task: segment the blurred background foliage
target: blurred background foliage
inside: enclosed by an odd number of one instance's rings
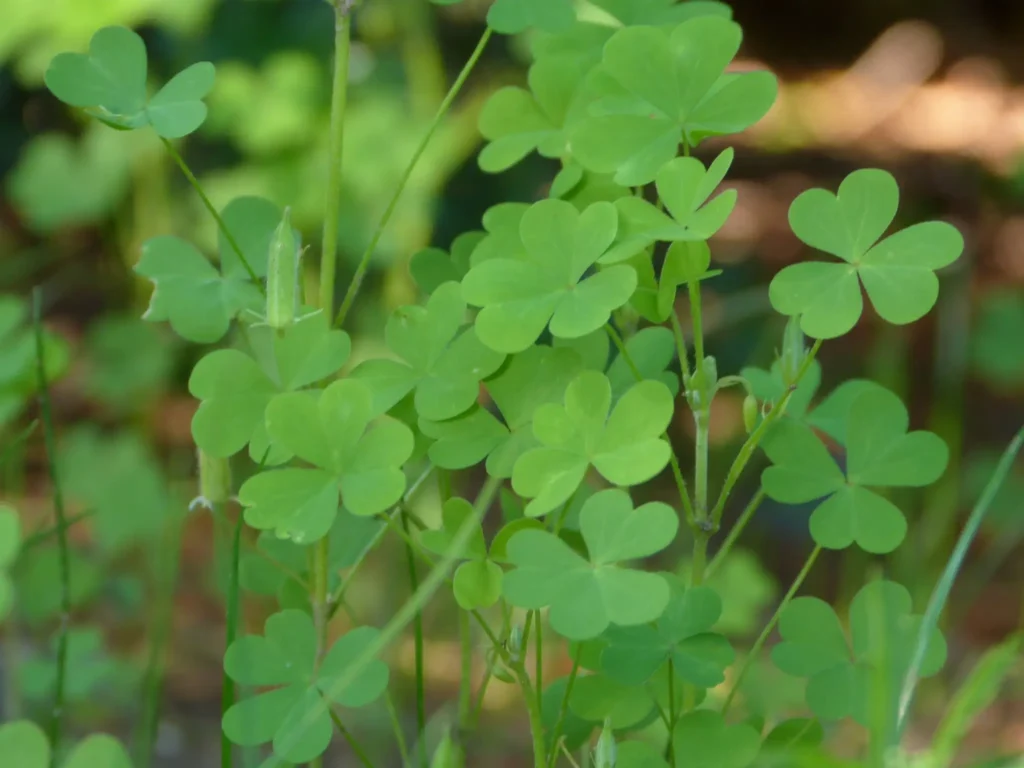
[[[189,424],[194,407],[184,381],[200,350],[179,343],[165,326],[141,321],[149,290],[131,271],[145,239],[178,233],[213,253],[217,231],[151,132],[120,133],[65,111],[42,87],[42,74],[54,53],[84,49],[96,28],[129,25],[146,39],[154,82],[198,59],[218,66],[208,121],[182,150],[218,209],[238,195],[262,195],[291,210],[306,242],[318,239],[327,140],[332,10],[321,0],[0,0],[0,435],[2,496],[23,510],[36,534],[15,570],[20,596],[1,661],[5,718],[36,712],[51,685],[48,634],[58,610],[48,488],[40,436],[33,431],[34,350],[26,298],[35,284],[44,290],[64,486],[74,514],[72,575],[76,618],[69,695],[83,730],[99,719],[141,729],[158,726],[162,764],[203,765],[216,751],[222,625],[219,568],[208,515],[187,510],[196,493]],[[954,448],[951,469],[933,490],[898,498],[912,520],[912,541],[886,567],[924,602],[962,521],[1024,413],[1024,7],[1015,0],[735,0],[734,13],[746,32],[743,66],[767,66],[781,78],[780,100],[767,119],[740,138],[730,184],[740,191],[737,210],[712,245],[716,260],[728,268],[708,301],[710,348],[724,373],[771,362],[782,322],[768,311],[766,285],[772,274],[801,255],[785,221],[791,198],[810,185],[833,187],[853,168],[878,165],[894,171],[904,192],[901,214],[907,221],[938,217],[960,226],[968,242],[965,258],[946,274],[937,313],[910,328],[885,327],[870,320],[824,352],[825,386],[853,375],[874,377],[908,400],[914,425],[937,431]],[[357,264],[422,133],[483,28],[486,0],[438,8],[420,0],[364,0],[358,11],[344,161],[341,286]],[[526,38],[493,43],[417,169],[374,256],[373,270],[353,316],[354,363],[377,349],[388,312],[418,298],[407,268],[411,255],[428,246],[447,248],[461,232],[480,229],[482,212],[495,203],[540,198],[557,168],[537,157],[496,176],[477,168],[479,109],[497,87],[525,82]],[[1019,466],[995,505],[946,620],[953,658],[945,677],[925,689],[924,711],[961,678],[983,648],[1020,628],[1024,609],[1024,466]],[[766,503],[741,549],[713,577],[727,605],[723,629],[742,643],[756,633],[808,548],[805,514]],[[1024,683],[1019,670],[1001,704],[981,721],[973,738],[979,756],[1024,752]],[[391,553],[384,551],[353,595],[353,607],[367,622],[379,621],[405,598]],[[440,607],[427,616],[433,693],[442,698],[456,687],[458,651]],[[820,570],[808,589],[841,602],[848,600],[873,562],[849,550]],[[726,458],[744,436],[739,399],[724,393],[714,402],[712,448]],[[767,665],[747,683],[748,709],[766,696],[793,702],[792,684]],[[161,720],[131,710],[141,686],[164,690]],[[288,588],[259,577],[268,555],[252,545],[245,572],[265,592]],[[499,725],[513,689],[496,684],[488,693],[487,710]],[[500,766],[506,740],[522,738],[516,729],[500,728],[485,763]],[[685,416],[675,428],[681,445],[693,439]],[[399,647],[397,669],[411,668],[411,649]],[[356,727],[384,729],[380,712]],[[263,608],[256,599],[247,607],[254,627]],[[744,495],[756,492],[757,472],[749,472]],[[552,654],[547,663],[559,671],[568,662]]]

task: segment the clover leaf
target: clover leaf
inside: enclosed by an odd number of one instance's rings
[[[735,190],[728,190],[710,199],[717,187],[722,183],[734,157],[733,149],[727,149],[720,154],[707,169],[699,159],[691,157],[680,157],[670,161],[657,172],[656,183],[659,199],[664,203],[667,213],[642,198],[633,196],[624,197],[614,202],[620,214],[617,242],[602,259],[600,263],[614,263],[626,260],[645,250],[656,242],[687,242],[706,241],[718,231],[730,215],[735,205],[737,196]],[[685,274],[679,282],[699,279],[707,269],[705,265],[693,274]]]
[[[604,47],[601,65],[590,77],[584,88],[588,94],[588,117],[579,121],[570,133],[570,148],[574,158],[590,171],[613,174],[616,182],[627,187],[653,182],[664,165],[677,156],[680,143],[696,146],[704,137],[741,132],[762,118],[775,100],[778,84],[769,72],[724,73],[739,49],[742,33],[737,24],[716,16],[699,16],[671,28],[645,26],[624,28],[616,32]]]
[[[463,609],[470,610],[492,606],[500,597],[504,573],[499,565],[489,557],[482,526],[478,523],[474,528],[470,537],[461,551],[453,554],[465,560],[456,569],[453,575],[453,590],[456,601]],[[424,531],[421,539],[424,547],[441,556],[449,554],[454,540],[465,521],[475,516],[472,504],[462,498],[453,498],[446,501],[442,509],[442,529]]]
[[[866,726],[872,725],[873,718],[887,705],[889,718],[894,718],[896,703],[915,648],[922,617],[913,614],[910,594],[902,585],[881,579],[863,586],[849,606],[849,638],[831,606],[818,598],[801,597],[792,601],[782,612],[778,627],[783,641],[772,649],[772,660],[779,669],[790,675],[807,679],[806,700],[812,712],[824,721],[849,717]],[[921,672],[926,677],[937,673],[945,661],[946,645],[941,633],[936,629],[929,642]]]
[[[681,716],[673,733],[674,752],[686,756],[686,765],[693,768],[745,768],[753,763],[760,749],[760,734],[748,723],[727,724],[720,713],[705,709],[691,711]]]
[[[568,139],[565,126],[570,122],[574,96],[588,69],[560,59],[540,59],[531,66],[528,75],[529,90],[511,86],[497,90],[489,99],[480,114],[479,127],[481,133],[489,142],[480,153],[478,161],[482,170],[493,173],[506,170],[534,151],[547,158],[560,158],[567,154]]]
[[[266,408],[266,427],[271,438],[314,468],[289,467],[260,473],[246,481],[239,490],[239,500],[245,507],[245,522],[257,529],[273,530],[298,542],[308,542],[321,538],[330,530],[339,507],[339,492],[346,508],[355,515],[370,516],[385,511],[400,500],[406,486],[406,478],[401,468],[413,451],[415,437],[407,426],[393,419],[385,419],[371,427],[373,394],[365,383],[353,378],[333,382],[322,393],[292,392],[276,396]]]
[[[97,31],[91,39],[88,54],[62,53],[54,58],[45,74],[46,85],[57,98],[71,106],[83,108],[112,127],[131,130],[150,125],[164,139],[180,138],[196,131],[206,119],[207,108],[202,100],[214,86],[215,66],[208,62],[199,62],[178,73],[151,98],[146,97],[147,60],[145,43],[135,32],[123,27],[107,27]]]
[[[414,254],[410,260],[410,273],[420,290],[429,295],[444,283],[451,281],[460,282],[469,270],[470,257],[478,244],[487,234],[482,232],[466,232],[455,238],[448,253],[439,248],[427,248]]]
[[[569,704],[569,711],[578,718],[594,725],[605,723],[615,729],[629,729],[638,727],[648,719],[655,708],[655,701],[650,692],[640,685],[627,685],[603,674],[593,674],[578,677],[570,695]]]
[[[620,562],[643,558],[659,552],[672,542],[678,530],[678,517],[672,508],[660,502],[651,502],[634,509],[628,493],[616,488],[595,493],[580,511],[580,531],[588,553],[585,559],[561,539],[547,531],[528,529],[516,533],[507,544],[507,558],[516,567],[504,576],[503,595],[512,605],[532,609],[550,607],[551,626],[566,638],[580,640],[597,637],[611,624],[630,626],[654,621],[661,615],[669,601],[669,587],[661,575],[621,567]]]
[[[571,0],[495,0],[487,15],[487,23],[494,31],[504,34],[516,34],[533,27],[556,32],[570,27],[576,19],[576,14]]]
[[[50,768],[52,764],[52,750],[47,736],[39,726],[29,720],[19,720],[6,723],[0,727],[0,751],[8,763],[23,768]],[[60,765],[64,768],[131,768],[132,762],[123,746],[117,739],[105,734],[94,734],[85,738],[73,747]]]
[[[525,203],[514,203],[506,202],[492,206],[484,214],[482,218],[485,234],[477,243],[470,255],[469,266],[473,268],[488,260],[498,258],[510,258],[521,259],[526,257],[526,251],[521,234],[523,216],[532,207]]]
[[[4,620],[9,614],[13,605],[14,589],[9,572],[15,561],[21,546],[21,528],[20,517],[15,509],[5,504],[0,504],[0,621]]]
[[[835,195],[823,189],[809,189],[794,200],[789,213],[790,224],[797,237],[811,247],[839,257],[844,263],[808,262],[787,266],[773,278],[769,293],[772,306],[783,315],[801,315],[800,328],[810,337],[825,339],[844,335],[856,325],[863,311],[862,284],[876,312],[887,322],[899,325],[913,322],[924,316],[937,301],[939,283],[934,272],[958,259],[964,247],[962,235],[950,224],[936,221],[917,224],[879,240],[895,219],[899,198],[898,185],[889,172],[866,168],[848,175]]]
[[[623,26],[653,26],[677,24],[695,17],[709,15],[730,18],[732,12],[728,5],[710,0],[692,0],[685,2],[674,0],[589,0],[592,4],[614,17]]]
[[[347,669],[375,642],[379,632],[373,627],[361,627],[351,630],[336,640],[317,667],[317,631],[310,616],[299,610],[286,610],[273,615],[266,621],[264,635],[245,635],[228,648],[224,661],[225,672],[236,682],[242,685],[274,688],[238,702],[224,713],[223,731],[231,741],[241,746],[256,746],[273,741],[275,756],[293,763],[313,761],[326,750],[334,731],[328,708],[335,704],[352,708],[363,707],[375,701],[387,687],[390,672],[385,663],[376,659],[362,666],[350,683],[340,688],[334,682],[348,675]]]
[[[657,380],[665,384],[673,395],[679,394],[679,377],[667,369],[676,355],[675,340],[671,331],[661,326],[651,326],[640,330],[625,342],[629,362],[620,354],[615,357],[607,371],[607,375],[612,387],[613,401],[617,399],[636,383],[637,378],[631,367],[630,361],[640,374],[642,380]]]
[[[855,543],[863,550],[877,554],[889,553],[901,543],[907,531],[906,519],[894,503],[868,488],[875,487],[923,487],[937,480],[946,468],[949,450],[939,437],[927,431],[907,432],[909,419],[906,409],[895,394],[878,387],[860,393],[849,406],[845,431],[847,452],[845,475],[810,426],[794,421],[780,422],[764,448],[773,464],[762,473],[762,484],[768,496],[777,501],[792,504],[804,503],[827,497],[815,508],[810,520],[810,531],[817,544],[829,549],[843,549]]]
[[[343,331],[330,329],[328,319],[321,313],[307,315],[280,332],[266,326],[253,326],[247,330],[253,355],[234,349],[222,349],[209,353],[196,364],[189,381],[189,392],[201,401],[192,421],[192,434],[197,446],[212,457],[228,457],[250,444],[250,454],[255,461],[276,464],[286,460],[291,456],[278,445],[264,458],[270,445],[264,417],[266,407],[275,395],[302,389],[325,379],[338,372],[348,359],[351,347],[350,339]]]
[[[154,321],[167,320],[179,336],[198,343],[212,343],[220,340],[228,330],[231,320],[246,310],[260,312],[264,302],[258,289],[251,281],[251,277],[225,236],[221,233],[219,243],[220,265],[219,269],[189,243],[174,236],[159,236],[146,242],[135,272],[153,281],[155,289],[143,319]],[[257,276],[265,276],[271,236],[282,218],[282,212],[272,203],[262,198],[240,197],[228,204],[222,212],[223,223],[234,235],[244,257]]]
[[[674,672],[680,679],[702,688],[711,688],[724,682],[724,669],[734,661],[734,653],[727,639],[711,630],[722,614],[722,601],[715,591],[704,585],[686,589],[677,578],[669,582],[672,589],[672,596],[663,614],[654,624],[628,627],[610,627],[603,637],[608,643],[601,655],[601,669],[605,674],[627,685],[639,685],[648,681],[667,661],[672,660]]]
[[[353,371],[353,377],[367,382],[373,390],[375,411],[385,413],[413,390],[416,411],[421,417],[431,420],[443,420],[457,416],[470,408],[478,399],[480,381],[499,368],[504,361],[504,355],[489,348],[481,342],[473,326],[463,328],[466,311],[459,284],[451,281],[437,287],[424,307],[401,307],[391,317],[384,332],[388,347],[400,357],[400,361],[381,359],[364,362]]]
[[[596,203],[581,213],[571,204],[557,199],[547,199],[532,205],[522,216],[520,235],[526,253],[520,258],[504,256],[477,263],[462,282],[463,295],[468,303],[482,308],[476,318],[476,329],[481,340],[494,350],[507,353],[521,352],[534,343],[549,324],[551,333],[556,337],[569,338],[583,336],[603,326],[612,312],[627,303],[636,285],[635,273],[627,266],[615,265],[588,277],[583,277],[603,255],[614,239],[617,227],[615,207],[608,203]]]
[[[620,486],[637,485],[651,479],[665,467],[670,458],[670,448],[662,436],[671,419],[674,400],[669,389],[659,381],[645,381],[635,384],[621,396],[613,409],[611,384],[606,375],[586,370],[568,385],[563,404],[549,404],[539,407],[534,414],[533,431],[541,446],[527,451],[515,463],[512,478],[513,488],[521,496],[532,499],[525,512],[533,518],[545,514],[565,503],[582,482],[589,467],[593,466],[607,481]]]

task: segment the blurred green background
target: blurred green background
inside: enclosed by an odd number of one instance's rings
[[[219,558],[208,515],[187,512],[195,489],[187,374],[202,350],[180,344],[165,326],[141,321],[150,289],[131,272],[143,241],[160,233],[186,236],[209,253],[215,247],[215,226],[150,131],[122,134],[69,113],[41,85],[53,54],[84,49],[96,28],[129,25],[145,37],[155,82],[196,60],[211,60],[218,69],[207,122],[181,149],[217,207],[248,193],[289,205],[306,242],[318,240],[326,153],[333,17],[322,0],[0,0],[0,444],[5,454],[0,494],[24,512],[31,532],[50,525],[50,500],[41,439],[17,440],[36,413],[26,381],[3,375],[32,352],[23,307],[33,286],[42,286],[51,341],[66,364],[53,390],[66,494],[74,512],[89,516],[73,529],[76,620],[71,683],[75,727],[159,728],[157,765],[212,765],[216,759],[222,634]],[[1003,447],[1024,420],[1024,8],[1017,0],[734,0],[735,17],[747,32],[742,62],[771,68],[781,78],[780,100],[768,118],[739,140],[730,184],[740,190],[737,210],[711,247],[727,273],[712,284],[709,348],[724,374],[771,361],[783,324],[769,309],[766,287],[773,274],[802,255],[786,224],[787,205],[805,187],[834,185],[855,167],[891,169],[903,189],[900,222],[943,217],[961,228],[968,244],[964,259],[946,273],[937,311],[913,327],[886,327],[867,316],[855,332],[824,349],[825,389],[843,378],[868,375],[895,390],[909,403],[913,424],[939,432],[952,446],[952,467],[936,487],[897,499],[912,521],[911,540],[883,567],[924,602],[968,511]],[[364,0],[358,12],[345,150],[340,285],[346,285],[422,132],[482,32],[487,0],[437,8],[422,0]],[[501,85],[524,82],[529,40],[503,38],[492,43],[416,172],[382,241],[351,323],[357,361],[377,350],[387,313],[418,298],[406,268],[411,254],[475,228],[489,205],[542,197],[556,167],[536,157],[497,177],[478,170],[476,117],[487,96]],[[1024,624],[1024,465],[1002,491],[954,595],[947,623],[952,659],[942,679],[924,687],[919,739],[930,733],[929,702],[938,704],[984,649]],[[809,549],[804,512],[765,505],[736,555],[716,576],[727,606],[727,630],[742,646],[755,634]],[[53,543],[42,536],[19,566],[20,603],[3,645],[3,719],[39,710],[52,687],[48,641],[57,609]],[[1024,751],[1024,683],[1019,670],[998,706],[980,723],[970,743],[979,756]],[[442,716],[459,680],[451,619],[441,609],[427,614],[432,705]],[[384,548],[352,600],[370,623],[383,621],[407,594],[395,555]],[[523,731],[512,688],[495,683],[487,701],[494,737],[481,764],[513,766]],[[843,603],[880,563],[852,551],[828,559],[806,589]],[[716,401],[711,430],[718,470],[743,439],[740,400],[723,393]],[[159,717],[142,717],[133,702],[157,685],[163,702]],[[757,675],[750,691],[790,696],[779,679]],[[384,714],[376,711],[356,727],[385,735]],[[732,517],[756,489],[757,471],[749,471]],[[259,557],[250,553],[249,586],[259,582]],[[685,447],[690,420],[682,413],[675,433]],[[411,649],[401,646],[396,669],[411,669]],[[248,604],[252,629],[266,606]],[[566,661],[552,653],[553,671]]]

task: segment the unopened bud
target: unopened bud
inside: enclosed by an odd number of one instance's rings
[[[796,381],[800,370],[806,358],[807,352],[805,337],[800,325],[800,316],[792,316],[787,323],[784,333],[781,357],[781,370],[784,384],[788,387],[793,385]]]
[[[749,434],[753,432],[757,423],[759,413],[759,409],[757,399],[749,393],[743,401],[743,419],[746,432]]]
[[[597,743],[594,755],[594,760],[595,768],[615,768],[617,757],[617,746],[613,731],[610,726],[610,721],[606,719],[605,723]]]
[[[219,458],[211,456],[201,449],[198,450],[200,498],[210,505],[227,503],[231,495],[232,482],[230,464],[228,458]]]
[[[296,319],[299,307],[299,249],[290,219],[290,208],[285,207],[281,221],[272,236],[268,258],[267,273],[267,296],[266,319],[268,325],[276,329],[282,329],[290,326]]]
[[[451,728],[448,728],[435,750],[429,768],[465,768],[465,754],[461,744],[457,738],[453,736]]]

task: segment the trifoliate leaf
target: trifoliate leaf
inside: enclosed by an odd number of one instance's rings
[[[504,355],[482,344],[473,326],[463,327],[466,311],[459,284],[451,281],[437,287],[424,307],[401,307],[393,314],[386,327],[385,335],[388,346],[401,360],[376,359],[363,363],[352,372],[354,378],[367,382],[373,392],[375,412],[385,413],[415,389],[415,409],[421,418],[436,421],[450,419],[463,413],[476,403],[479,393],[480,381],[495,372],[504,361]]]
[[[769,72],[724,73],[741,45],[742,33],[737,24],[716,16],[703,16],[686,21],[673,28],[627,27],[616,32],[604,47],[601,66],[593,73],[584,87],[589,101],[588,117],[576,123],[570,135],[570,149],[575,159],[588,169],[599,173],[614,173],[615,182],[628,187],[653,182],[661,169],[677,155],[682,141],[694,147],[707,136],[741,132],[762,118],[775,100],[778,84]]]
[[[494,173],[506,170],[534,151],[547,158],[560,158],[566,155],[568,140],[565,129],[570,119],[574,96],[588,69],[562,59],[544,59],[533,64],[528,73],[529,90],[511,86],[500,89],[491,96],[481,112],[479,123],[481,133],[489,142],[480,153],[479,164],[483,170]]]
[[[863,309],[861,284],[878,314],[888,322],[900,325],[920,320],[934,305],[939,292],[935,271],[957,260],[964,247],[963,238],[954,227],[941,221],[917,224],[880,240],[895,218],[900,194],[895,179],[886,171],[871,169],[855,171],[843,181],[836,196],[823,189],[808,190],[795,199],[788,215],[793,232],[807,245],[838,257],[845,262],[805,262],[785,267],[772,281],[769,294],[774,309],[785,315],[801,315],[801,329],[810,337],[824,339],[842,336],[857,324]]]
[[[583,277],[604,254],[615,238],[618,216],[610,203],[596,203],[582,213],[565,201],[548,199],[534,204],[522,216],[519,233],[526,253],[519,259],[512,253],[475,264],[462,283],[463,295],[468,303],[482,308],[476,319],[477,334],[486,345],[499,352],[512,353],[523,351],[535,342],[547,327],[555,337],[574,338],[589,334],[604,325],[612,312],[628,302],[636,285],[635,273],[627,266],[615,265],[588,277]]]
[[[0,751],[11,764],[23,768],[51,768],[51,749],[47,737],[40,727],[28,720],[6,722],[0,729]],[[95,734],[87,737],[73,747],[60,765],[64,768],[131,768],[132,763],[124,747],[114,738],[105,734]]]
[[[230,740],[241,746],[256,746],[273,741],[275,756],[293,763],[303,763],[313,760],[325,751],[331,740],[333,728],[328,709],[333,704],[357,708],[375,701],[387,686],[390,671],[382,661],[375,660],[364,666],[351,682],[339,690],[336,681],[347,674],[348,669],[376,640],[379,631],[370,627],[358,627],[341,636],[327,652],[320,666],[316,669],[317,631],[310,616],[303,611],[288,610],[272,615],[266,622],[264,635],[245,635],[229,647],[224,660],[225,670],[232,679],[243,685],[275,688],[235,703],[223,716],[223,730]]]
[[[550,607],[550,622],[555,630],[569,639],[582,640],[598,636],[611,624],[631,626],[654,621],[662,614],[669,601],[669,588],[663,576],[622,567],[620,562],[645,558],[667,547],[678,532],[678,517],[670,507],[656,501],[635,509],[626,491],[611,489],[594,494],[585,504],[580,514],[580,530],[589,555],[585,559],[559,538],[543,530],[529,529],[517,532],[508,543],[507,554],[515,569],[505,575],[503,592],[506,599],[518,607],[536,609]]]
[[[146,98],[147,60],[145,43],[135,32],[123,27],[107,27],[98,31],[91,39],[88,54],[62,53],[54,58],[45,74],[46,85],[57,98],[72,106],[86,109],[103,122],[120,129],[135,129],[150,125],[164,139],[179,138],[197,130],[206,118],[206,107],[202,100],[213,87],[215,68],[209,61],[194,64],[176,75],[153,98]]]
[[[679,394],[679,377],[668,369],[676,355],[675,341],[671,331],[661,326],[653,326],[642,329],[624,343],[630,360],[640,374],[642,380],[658,380],[665,384],[673,395]],[[612,387],[613,399],[617,399],[636,383],[637,378],[626,359],[621,355],[617,355],[608,369],[607,375]]]
[[[219,269],[189,243],[174,236],[159,236],[146,242],[135,272],[153,281],[155,289],[143,319],[154,321],[167,320],[178,335],[198,343],[215,343],[225,335],[232,319],[246,310],[262,314],[263,298],[231,245],[221,233]],[[281,211],[270,202],[260,198],[245,197],[232,200],[222,213],[225,226],[233,233],[246,261],[258,276],[265,275],[270,239],[281,218]]]
[[[504,34],[517,34],[531,28],[536,28],[556,32],[564,30],[571,26],[577,17],[571,0],[495,0],[487,15],[487,24],[497,32]]]
[[[905,519],[897,507],[869,487],[921,487],[936,481],[945,469],[949,451],[940,437],[925,431],[907,432],[909,418],[905,408],[897,396],[881,388],[873,388],[858,395],[849,408],[845,433],[847,447],[846,472],[841,470],[825,446],[809,427],[794,420],[778,423],[764,449],[773,463],[762,475],[762,484],[768,496],[783,503],[798,504],[825,498],[811,515],[810,531],[817,543],[828,549],[843,549],[855,543],[867,552],[879,554],[890,552],[902,542],[907,528]]]
[[[526,257],[526,251],[521,234],[521,226],[524,215],[530,209],[530,205],[525,203],[506,203],[494,205],[486,211],[482,219],[485,234],[477,243],[470,255],[469,265],[473,268],[488,260],[498,258],[508,258],[521,259]]]
[[[711,710],[703,709],[689,712],[681,716],[673,734],[674,751],[678,755],[686,755],[687,765],[696,768],[745,768],[753,763],[760,748],[760,734],[747,723],[727,724],[720,713]]]
[[[264,415],[267,405],[276,394],[302,389],[332,376],[345,364],[351,349],[350,339],[343,331],[330,329],[328,320],[322,313],[308,314],[280,333],[266,326],[251,326],[247,332],[254,356],[235,349],[216,350],[203,357],[195,367],[189,381],[189,392],[201,402],[192,420],[192,434],[197,445],[212,457],[229,457],[249,444],[253,461],[277,464],[291,456],[279,445],[264,459],[269,444]]]
[[[672,597],[665,611],[655,624],[629,627],[610,627],[604,635],[607,645],[601,656],[601,669],[608,676],[628,685],[641,685],[650,679],[671,658],[675,674],[682,680],[702,688],[711,688],[724,682],[724,670],[733,662],[735,655],[728,641],[711,630],[722,613],[722,601],[712,589],[703,586],[685,589],[680,581],[675,580],[669,584],[672,588]]]
[[[568,387],[563,404],[547,404],[534,411],[533,433],[542,446],[525,452],[516,462],[512,475],[513,487],[520,496],[532,499],[526,510],[527,515],[535,517],[548,513],[568,500],[583,480],[588,468],[592,466],[611,483],[621,486],[637,485],[651,479],[665,467],[669,460],[670,448],[662,438],[673,413],[673,398],[669,389],[660,381],[645,381],[634,385],[621,396],[613,408],[611,384],[605,375],[590,370],[577,377]]]
[[[370,516],[385,511],[400,500],[406,486],[406,479],[401,467],[412,453],[414,438],[408,427],[390,418],[371,426],[372,394],[365,383],[351,378],[331,383],[319,396],[309,392],[292,392],[276,396],[266,408],[266,426],[271,439],[314,467],[310,468],[289,468],[259,473],[245,482],[239,491],[239,500],[246,507],[245,522],[258,529],[274,530],[298,542],[310,542],[320,538],[330,530],[339,506],[339,492],[346,508],[355,515]]]
[[[729,190],[709,199],[723,180],[733,160],[734,150],[727,149],[707,168],[695,157],[680,157],[673,159],[658,171],[656,181],[659,198],[665,205],[666,213],[640,197],[633,196],[620,198],[615,204],[619,212],[619,227],[615,246],[601,259],[601,263],[614,263],[626,260],[645,250],[656,242],[704,242],[719,230],[733,210],[737,198],[735,190]],[[707,264],[698,269],[676,269],[679,274],[675,285],[700,278],[707,269]]]
[[[875,581],[863,587],[851,603],[849,616],[850,634],[848,638],[831,606],[817,598],[801,597],[792,601],[781,613],[779,629],[783,641],[772,649],[772,660],[784,673],[808,679],[806,701],[812,712],[824,721],[849,717],[866,726],[872,726],[877,715],[885,717],[890,727],[895,721],[895,707],[917,640],[922,617],[913,614],[910,594],[902,585],[888,581]],[[930,639],[920,674],[926,678],[941,670],[946,654],[946,643],[937,629]]]
[[[617,729],[626,729],[634,727],[643,722],[654,709],[654,701],[648,691],[641,685],[628,685],[601,674],[580,676],[577,680],[570,695],[569,706],[570,712],[580,719],[594,724],[608,722],[611,727]]]
[[[457,567],[453,575],[453,589],[456,600],[463,609],[470,610],[492,606],[500,598],[503,575],[502,569],[489,558],[482,527],[478,524],[461,552],[451,552],[452,542],[466,520],[474,516],[473,506],[462,498],[453,498],[445,502],[442,511],[443,528],[436,530],[424,531],[421,539],[424,547],[442,556],[452,554],[467,561]]]

